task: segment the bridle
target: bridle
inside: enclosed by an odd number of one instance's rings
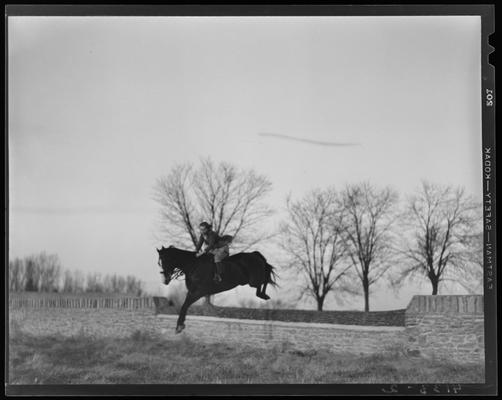
[[[183,275],[183,271],[180,269],[176,267],[174,267],[173,266],[172,271],[169,275],[169,281],[175,279],[176,279]],[[167,280],[166,272],[166,268],[164,268],[163,261],[163,257],[159,254],[158,266],[162,268],[162,271],[161,274],[162,272]]]

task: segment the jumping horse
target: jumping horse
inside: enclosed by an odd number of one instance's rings
[[[185,281],[188,292],[179,313],[175,332],[180,333],[185,327],[185,319],[188,308],[195,302],[205,296],[223,292],[234,288],[239,285],[248,285],[256,289],[256,296],[265,300],[271,299],[266,293],[267,285],[277,286],[274,269],[260,252],[256,251],[248,253],[238,253],[228,257],[223,261],[224,269],[221,282],[217,283],[213,281],[215,266],[212,254],[207,254],[197,257],[195,252],[182,250],[172,246],[165,248],[157,249],[159,257],[159,265],[162,269],[161,273],[164,277],[164,284],[168,284],[175,275],[181,274],[185,275]]]

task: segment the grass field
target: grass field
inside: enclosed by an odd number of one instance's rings
[[[9,384],[61,384],[202,383],[421,383],[482,383],[484,379],[484,365],[462,366],[414,357],[410,358],[401,353],[381,355],[359,356],[326,352],[302,352],[283,346],[267,350],[232,346],[224,344],[208,345],[186,339],[170,340],[140,331],[125,339],[109,338],[96,339],[82,334],[71,337],[57,336],[32,336],[15,329],[11,331],[9,350]]]

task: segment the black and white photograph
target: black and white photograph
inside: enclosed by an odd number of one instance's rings
[[[148,384],[160,394],[220,394],[267,393],[266,385],[274,385],[277,394],[342,394],[497,394],[495,232],[494,68],[488,62],[494,19],[493,6],[445,6],[426,12],[419,8],[371,6],[351,8],[240,7],[191,9],[162,7],[89,9],[76,6],[6,6],[6,196],[8,200],[6,244],[6,394],[74,394],[83,388],[90,394],[149,394]]]

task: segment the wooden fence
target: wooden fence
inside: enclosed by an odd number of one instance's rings
[[[9,298],[9,306],[12,308],[20,308],[24,307],[35,308],[105,308],[128,309],[137,309],[154,308],[153,298],[149,297],[63,297],[52,297],[17,296]]]

